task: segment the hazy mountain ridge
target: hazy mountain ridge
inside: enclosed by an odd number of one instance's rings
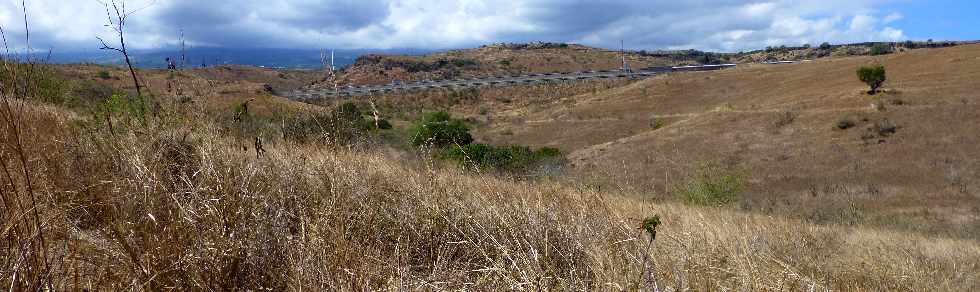
[[[187,59],[185,65],[189,67],[197,67],[226,64],[249,65],[263,67],[298,69],[321,69],[320,50],[316,49],[251,48],[190,48],[186,50]],[[123,56],[117,52],[96,50],[84,51],[64,51],[52,50],[49,55],[48,51],[34,53],[35,58],[42,59],[49,59],[49,62],[61,64],[73,63],[124,64]],[[142,68],[167,68],[166,57],[174,58],[180,66],[181,52],[179,48],[164,48],[166,49],[134,50],[131,56],[136,66]],[[344,67],[354,63],[358,57],[368,54],[402,54],[411,55],[429,53],[433,51],[419,49],[357,49],[353,50],[334,50],[334,62],[336,67]],[[330,51],[326,51],[328,59]]]

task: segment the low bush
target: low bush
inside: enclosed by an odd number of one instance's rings
[[[874,95],[877,91],[886,80],[886,72],[884,66],[880,65],[872,65],[870,66],[864,66],[858,69],[856,73],[859,79],[870,87],[870,91],[868,93]]]
[[[473,60],[467,59],[455,59],[450,61],[453,66],[457,67],[461,67],[476,66],[477,62]]]
[[[873,56],[891,54],[893,51],[891,46],[887,44],[880,43],[878,44],[874,44],[871,48],[870,54]]]
[[[386,119],[383,119],[383,118],[379,120],[378,121],[376,125],[371,124],[374,126],[376,126],[377,129],[384,130],[388,130],[393,128],[392,124]]]
[[[120,91],[107,84],[90,80],[84,80],[76,83],[70,90],[71,99],[66,102],[68,106],[80,106],[89,105],[103,101]]]
[[[891,136],[897,132],[897,125],[893,122],[886,118],[885,118],[875,124],[875,129],[878,134],[883,137]]]
[[[547,147],[535,150],[527,146],[516,145],[506,146],[495,146],[484,144],[469,144],[467,145],[456,145],[444,151],[439,157],[443,159],[456,161],[468,166],[473,166],[483,170],[493,170],[516,173],[527,172],[544,163],[549,162],[556,162],[562,158],[562,154],[559,149]]]
[[[663,127],[665,124],[662,118],[657,117],[653,117],[653,118],[651,121],[650,125],[652,129],[657,130]]]
[[[48,65],[25,63],[21,63],[10,61],[0,61],[3,64],[0,68],[0,86],[7,88],[13,88],[22,92],[11,92],[15,96],[19,98],[31,99],[52,104],[63,104],[70,99],[71,88],[70,83],[62,78],[52,69]],[[23,84],[30,84],[25,92]]]
[[[448,112],[441,111],[425,114],[421,121],[414,126],[411,131],[412,135],[411,141],[412,145],[417,146],[428,145],[438,147],[445,147],[451,145],[464,145],[472,143],[474,139],[469,132],[470,128],[464,121],[452,118]]]
[[[128,96],[121,94],[114,94],[103,101],[100,111],[96,111],[96,114],[109,115],[109,117],[122,118],[128,121],[141,121],[145,119],[146,113],[142,106],[143,102],[140,98],[132,96]],[[104,120],[105,116],[101,119]]]
[[[704,165],[699,168],[694,176],[684,185],[678,191],[678,195],[683,202],[690,205],[713,206],[717,206],[726,205],[735,202],[744,188],[744,179],[741,174],[731,171],[725,170],[719,167],[711,165]]]
[[[330,113],[321,113],[288,119],[284,122],[282,130],[283,136],[286,140],[302,143],[319,143],[345,145],[350,145],[367,141],[370,137],[369,130],[375,127],[374,123],[365,119],[362,113],[354,103],[343,103]],[[386,120],[381,119],[378,124],[378,129],[391,129],[391,124]]]

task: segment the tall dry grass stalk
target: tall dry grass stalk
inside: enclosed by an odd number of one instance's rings
[[[27,50],[26,63],[13,58],[3,27],[0,31],[3,41],[4,52],[0,54],[0,70],[4,80],[0,80],[0,98],[2,102],[0,110],[0,143],[0,167],[2,167],[4,180],[0,185],[0,201],[4,212],[0,216],[0,237],[3,241],[3,276],[10,279],[8,289],[40,290],[51,287],[50,266],[48,260],[48,248],[44,227],[46,220],[42,220],[41,215],[43,204],[39,203],[27,146],[30,134],[23,130],[28,127],[24,99],[30,97],[36,98],[35,94],[39,92],[38,85],[34,82],[39,74],[37,60],[31,55],[29,26],[26,9],[26,5],[22,2]]]
[[[831,227],[728,210],[653,203],[554,182],[514,181],[452,169],[439,169],[432,163],[408,164],[382,151],[354,151],[280,141],[268,143],[261,157],[242,150],[236,127],[206,113],[172,108],[144,123],[118,123],[128,119],[108,113],[101,119],[35,102],[34,64],[24,67],[4,60],[4,69],[16,76],[2,87],[0,163],[2,167],[0,229],[0,285],[10,290],[430,290],[820,290],[930,290],[967,291],[980,289],[980,246],[977,242],[853,227]],[[640,221],[656,214],[661,220],[655,242],[644,235]],[[546,96],[547,87],[528,89]],[[567,87],[568,92],[586,89]]]
[[[660,290],[977,290],[980,250],[976,242],[846,227],[821,227],[796,221],[711,209],[699,209],[670,204],[655,204],[548,182],[517,182],[448,169],[409,166],[380,153],[333,150],[314,146],[277,142],[261,158],[244,152],[212,122],[190,120],[178,127],[155,126],[110,137],[72,120],[70,115],[56,108],[29,106],[26,124],[44,123],[55,127],[25,129],[33,137],[27,154],[37,159],[27,165],[35,180],[44,232],[49,235],[47,259],[52,263],[52,286],[57,290],[160,290],[164,289],[195,290],[269,289],[277,290],[448,289],[490,290],[533,289],[576,290],[643,290],[652,277]],[[655,244],[650,248],[639,221],[656,213],[663,219]],[[7,257],[3,267],[13,267]],[[5,276],[2,285],[13,282]]]

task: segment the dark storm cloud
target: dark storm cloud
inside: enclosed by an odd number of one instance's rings
[[[902,31],[888,26],[887,12],[874,9],[882,0],[824,0],[819,2],[782,0],[754,1],[724,0],[671,1],[663,0],[628,1],[538,0],[249,0],[230,1],[158,0],[154,4],[130,17],[127,33],[133,47],[144,48],[173,46],[178,43],[177,36],[182,29],[189,44],[197,46],[306,48],[317,47],[354,48],[387,48],[396,47],[445,48],[475,46],[493,42],[558,41],[617,48],[621,39],[631,48],[689,48],[719,50],[736,50],[776,44],[795,44],[826,41],[837,42],[876,40],[896,40],[904,38]],[[105,10],[93,1],[36,0],[28,3],[37,47],[92,47],[96,45],[95,36],[112,36],[105,26]],[[17,28],[19,1],[0,0],[0,26]],[[141,7],[152,0],[128,0],[130,7]],[[16,42],[23,37],[16,29],[6,29]]]
[[[325,1],[217,1],[205,3],[191,0],[178,0],[168,2],[156,9],[150,17],[161,27],[184,30],[186,36],[191,42],[210,45],[255,47],[260,46],[287,47],[298,45],[304,41],[297,39],[297,34],[304,32],[313,34],[355,31],[384,20],[389,13],[387,3],[380,0],[367,0],[355,1],[347,0]]]
[[[529,17],[546,29],[540,35],[548,35],[561,39],[579,39],[602,32],[598,41],[605,44],[616,43],[619,39],[630,40],[634,46],[651,47],[675,46],[687,44],[706,35],[725,30],[756,30],[765,29],[770,23],[770,19],[742,15],[740,10],[750,5],[768,3],[765,1],[608,1],[604,2],[586,1],[542,1],[535,4]]]

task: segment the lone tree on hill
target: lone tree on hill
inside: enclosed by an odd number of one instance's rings
[[[886,72],[884,66],[880,65],[872,65],[870,66],[863,66],[857,70],[857,75],[860,80],[865,83],[869,85],[870,89],[869,94],[874,95],[884,82],[886,79]]]

